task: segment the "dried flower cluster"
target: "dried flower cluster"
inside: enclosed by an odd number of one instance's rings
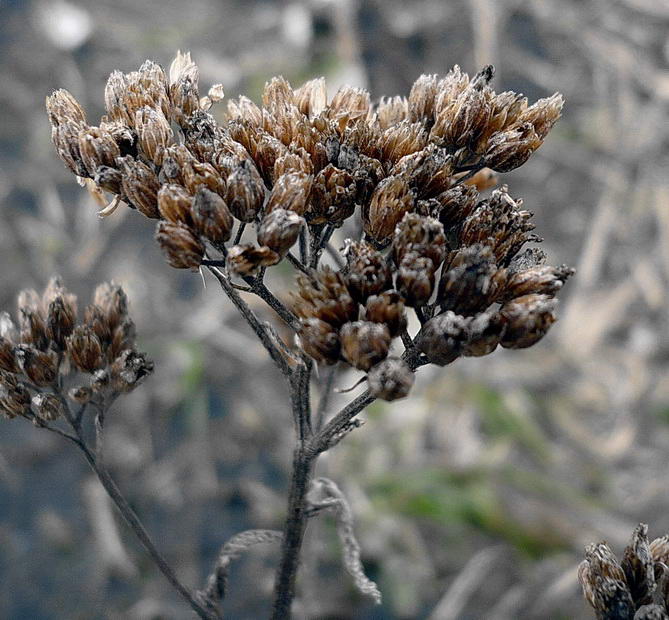
[[[294,90],[284,78],[275,78],[265,85],[262,108],[245,97],[229,102],[225,121],[219,125],[207,109],[223,97],[220,85],[200,99],[197,68],[188,54],[178,54],[167,75],[160,66],[148,60],[134,73],[112,72],[105,90],[106,114],[97,126],[88,126],[83,110],[67,91],[59,90],[46,100],[54,143],[64,163],[98,193],[109,192],[115,197],[103,214],[109,214],[121,200],[150,218],[159,219],[155,236],[173,267],[197,270],[214,250],[223,255],[228,273],[250,279],[288,255],[292,246],[301,238],[301,270],[292,307],[300,319],[299,338],[302,350],[319,362],[333,364],[341,360],[365,372],[373,395],[390,400],[407,395],[413,381],[411,363],[390,354],[393,339],[404,334],[407,324],[405,308],[414,308],[423,325],[414,345],[432,362],[444,366],[460,356],[482,356],[498,347],[521,348],[537,343],[555,320],[555,294],[573,271],[569,268],[543,266],[544,254],[533,249],[517,256],[524,243],[536,241],[529,213],[501,187],[485,199],[480,193],[496,183],[492,171],[505,172],[522,165],[540,145],[560,115],[563,99],[557,94],[529,105],[527,99],[513,92],[495,93],[489,86],[494,70],[489,65],[471,79],[456,66],[444,77],[423,74],[414,84],[408,98],[394,97],[373,105],[367,91],[344,86],[328,101],[324,78],[313,80]],[[318,268],[319,257],[334,231],[355,215],[352,226],[358,237],[346,243],[343,269]],[[255,224],[256,243],[240,241],[246,224]],[[235,241],[227,247],[236,221],[240,222]]]
[[[0,411],[8,418],[23,416],[39,424],[55,420],[63,415],[67,406],[64,385],[65,378],[69,378],[72,386],[66,397],[75,403],[84,404],[90,402],[101,404],[137,387],[153,369],[153,363],[135,349],[135,327],[128,315],[127,298],[120,286],[113,284],[102,284],[96,289],[93,302],[84,309],[83,321],[78,321],[76,297],[65,289],[58,278],[52,278],[41,297],[33,290],[23,290],[18,297],[18,326],[6,312],[0,313]]]
[[[647,535],[648,526],[640,523],[634,530],[630,543],[624,550],[622,561],[619,561],[605,542],[588,545],[585,550],[586,558],[579,567],[578,576],[586,599],[594,609],[598,619],[621,620],[661,620],[669,618],[669,536],[663,536],[650,542]]]

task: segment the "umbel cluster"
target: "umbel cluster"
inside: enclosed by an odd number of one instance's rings
[[[208,110],[224,96],[219,84],[200,97],[197,68],[188,54],[178,54],[167,73],[151,60],[132,73],[112,72],[105,89],[106,115],[93,127],[72,94],[60,89],[46,99],[54,145],[68,168],[98,194],[113,197],[101,214],[110,214],[121,202],[157,221],[155,236],[172,267],[194,270],[218,260],[229,276],[251,281],[264,275],[265,269],[287,259],[300,270],[291,306],[299,321],[297,342],[304,352],[322,364],[346,363],[368,373],[369,388],[375,396],[391,400],[409,393],[416,361],[390,356],[393,339],[399,337],[425,360],[443,366],[462,356],[481,356],[498,347],[521,348],[537,343],[555,320],[555,294],[572,272],[570,268],[545,266],[543,252],[522,246],[541,240],[532,233],[531,213],[503,187],[483,195],[495,183],[494,174],[520,167],[541,144],[561,113],[562,97],[557,94],[530,105],[524,96],[511,92],[495,93],[489,86],[494,70],[488,66],[471,79],[456,66],[445,77],[422,75],[406,97],[392,97],[373,104],[367,91],[343,86],[329,100],[324,78],[312,80],[295,89],[281,76],[266,83],[260,106],[244,96],[229,103],[220,123]],[[340,262],[318,267],[334,230],[343,226],[348,236]],[[413,342],[407,333],[407,308],[413,308],[423,327]],[[299,260],[291,249],[300,247]]]
[[[39,425],[58,419],[69,410],[68,400],[75,405],[107,405],[120,394],[132,391],[153,371],[153,362],[135,348],[135,326],[128,314],[127,298],[121,287],[110,282],[97,287],[92,302],[83,310],[83,318],[78,316],[76,296],[67,291],[58,278],[52,278],[41,296],[30,288],[19,293],[17,322],[6,312],[0,313],[0,412],[9,418],[24,416]]]

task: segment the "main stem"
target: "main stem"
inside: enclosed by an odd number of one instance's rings
[[[317,457],[308,453],[305,449],[305,441],[301,439],[294,453],[287,516],[285,522],[281,558],[276,577],[274,595],[274,602],[272,616],[272,620],[283,620],[291,617],[291,608],[295,593],[295,585],[300,559],[300,553],[305,531],[307,519],[306,510],[307,506],[306,497]]]

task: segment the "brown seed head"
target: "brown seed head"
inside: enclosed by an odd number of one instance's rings
[[[414,203],[414,195],[405,179],[399,176],[392,176],[384,179],[376,187],[366,211],[363,211],[363,227],[365,232],[378,244],[382,246],[389,243],[397,225],[401,221],[405,214],[413,209]]]
[[[367,301],[365,308],[365,320],[383,324],[387,326],[392,337],[396,337],[407,327],[404,300],[397,290],[389,290],[377,295],[370,296]]]
[[[0,370],[10,373],[19,373],[21,370],[15,355],[14,346],[12,342],[6,338],[0,336]]]
[[[293,294],[294,310],[300,318],[318,318],[337,328],[349,321],[355,321],[358,316],[358,306],[351,297],[342,274],[334,271],[327,266],[315,272],[311,278],[301,274],[297,277],[298,295]]]
[[[192,197],[184,187],[174,184],[164,184],[157,193],[158,208],[162,216],[169,222],[173,224],[184,224],[188,226],[192,225],[191,209]]]
[[[256,247],[251,243],[246,243],[233,246],[229,250],[226,259],[226,268],[230,273],[242,276],[251,276],[257,274],[261,268],[276,264],[280,261],[280,255],[267,246]]]
[[[90,373],[99,368],[104,364],[102,345],[99,339],[90,327],[83,325],[76,327],[71,335],[67,338],[67,347],[69,356],[72,362],[77,368],[83,372]]]
[[[123,175],[122,182],[123,193],[133,206],[137,208],[146,217],[158,219],[160,215],[157,204],[157,194],[160,188],[160,184],[157,175],[149,166],[129,156],[117,159],[118,166]]]
[[[305,215],[313,181],[313,177],[305,173],[296,171],[286,173],[278,176],[269,196],[266,211],[268,213],[278,208],[286,209],[301,215]]]
[[[506,329],[501,344],[505,348],[519,349],[531,346],[537,342],[545,335],[552,324],[556,321],[555,310],[557,304],[556,300],[544,295],[525,295],[504,304],[500,309],[500,313],[506,324]]]
[[[172,267],[180,269],[189,269],[197,272],[204,256],[205,247],[198,237],[193,233],[189,227],[181,223],[174,224],[169,222],[159,221],[155,233],[155,238],[166,256],[168,262]]]
[[[76,321],[76,307],[63,295],[58,295],[48,306],[46,322],[46,334],[48,338],[58,346],[59,350],[64,350],[66,346],[66,339],[73,331]]]
[[[278,254],[283,257],[294,244],[299,236],[301,230],[304,225],[304,220],[295,212],[280,208],[276,208],[266,215],[261,222],[258,231],[257,239],[259,244],[268,247]]]
[[[433,292],[435,280],[434,276],[435,270],[434,264],[431,259],[412,252],[404,255],[397,272],[396,281],[396,287],[408,306],[412,307],[421,306],[428,302]]]
[[[404,361],[397,358],[389,357],[371,368],[367,376],[370,393],[374,396],[383,400],[392,401],[406,397],[409,393],[413,385],[415,379],[415,375]]]
[[[500,342],[505,330],[505,322],[498,312],[487,311],[479,314],[475,317],[471,318],[467,326],[467,339],[462,352],[462,356],[478,357],[490,354],[496,349]]]
[[[493,134],[488,142],[484,158],[486,166],[498,172],[508,172],[519,167],[526,162],[535,150],[540,147],[543,141],[536,133],[533,126],[530,122],[525,122],[506,130]]]
[[[546,266],[538,266],[522,271],[516,271],[510,275],[505,285],[503,295],[499,301],[507,301],[514,298],[529,294],[541,294],[550,296],[554,296],[562,287],[565,281],[575,273],[574,269],[563,265],[558,267]]]
[[[300,327],[298,333],[299,339],[299,343],[303,351],[317,362],[331,365],[337,363],[340,357],[340,344],[337,332],[330,324],[316,318],[300,319]]]
[[[306,217],[315,224],[331,223],[337,225],[352,215],[354,211],[357,188],[352,175],[347,171],[329,164],[317,174],[313,182],[310,198],[311,205]]]
[[[45,387],[53,384],[57,377],[58,367],[57,355],[52,351],[45,352],[29,345],[22,344],[17,347],[15,351],[16,358],[22,370],[31,382],[39,387]]]
[[[126,393],[132,391],[144,381],[147,376],[153,372],[154,368],[154,363],[144,354],[131,349],[127,349],[111,364],[111,385],[114,390],[119,392]]]
[[[353,299],[360,303],[364,304],[370,295],[376,295],[392,287],[392,274],[389,264],[383,255],[366,242],[353,242],[348,240],[344,251],[347,261],[347,269],[345,277],[348,289]]]
[[[421,216],[415,213],[407,213],[397,226],[393,241],[393,257],[396,264],[400,265],[405,255],[412,253],[431,259],[435,270],[441,265],[446,253],[446,240],[442,223],[433,218]]]
[[[440,366],[444,366],[452,362],[462,354],[468,340],[468,322],[465,318],[450,311],[448,311],[427,321],[422,327],[415,341],[418,348],[429,357],[430,361]]]
[[[164,149],[173,141],[173,132],[167,119],[161,111],[152,107],[145,106],[136,111],[134,124],[138,139],[138,146],[146,158],[157,165],[161,165],[163,157]]]
[[[345,360],[358,369],[368,371],[376,364],[386,358],[390,347],[391,337],[387,325],[366,321],[356,321],[342,325],[340,332],[342,354]]]
[[[650,549],[647,534],[648,528],[647,524],[639,524],[634,530],[631,541],[624,551],[621,566],[625,574],[627,584],[634,602],[637,607],[650,604],[656,587],[653,558]]]
[[[58,89],[46,98],[46,107],[49,120],[52,126],[57,126],[64,123],[80,124],[82,127],[86,125],[85,113],[78,102],[70,92],[64,89]]]
[[[215,244],[222,244],[230,239],[234,221],[233,217],[223,199],[217,194],[205,187],[200,187],[193,198],[191,214],[195,230]]]
[[[244,222],[253,222],[262,208],[265,197],[265,185],[256,167],[247,160],[242,160],[235,168],[227,180],[227,190],[226,201],[232,214],[238,219]]]

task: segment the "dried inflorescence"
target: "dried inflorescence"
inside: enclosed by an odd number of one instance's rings
[[[640,523],[634,530],[630,543],[625,549],[620,562],[605,542],[588,545],[585,550],[585,560],[579,565],[578,576],[585,598],[595,611],[598,619],[641,620],[665,619],[669,617],[669,536],[663,536],[650,542],[648,538],[648,526]]]
[[[153,369],[153,362],[136,350],[134,325],[129,316],[127,298],[120,286],[112,283],[98,286],[91,304],[86,307],[80,321],[76,297],[65,289],[58,278],[52,278],[41,297],[33,289],[19,293],[17,324],[7,312],[0,313],[0,411],[9,418],[24,416],[38,424],[55,420],[64,413],[68,398],[80,405],[92,401],[102,405],[122,393],[132,391]],[[66,379],[71,386],[69,393],[64,385]]]
[[[495,172],[505,172],[522,165],[541,144],[561,114],[562,98],[557,94],[529,105],[527,99],[513,92],[495,93],[490,86],[494,71],[490,65],[471,78],[456,67],[445,76],[420,76],[406,98],[383,99],[375,106],[366,91],[343,86],[328,103],[324,79],[313,80],[294,90],[283,77],[266,83],[260,107],[245,97],[229,102],[225,119],[221,124],[206,110],[223,96],[220,86],[212,87],[207,97],[199,98],[198,71],[189,54],[178,54],[167,74],[150,60],[136,72],[111,74],[105,92],[106,114],[97,127],[90,127],[80,106],[67,91],[59,90],[46,100],[54,144],[66,165],[91,185],[114,195],[106,215],[121,201],[157,222],[156,238],[173,267],[196,270],[207,260],[220,260],[230,274],[250,280],[287,257],[296,263],[290,249],[300,240],[301,270],[292,308],[301,320],[298,336],[303,351],[319,362],[333,364],[342,361],[368,373],[372,394],[387,400],[407,394],[411,382],[405,377],[422,360],[444,365],[460,357],[490,354],[496,347],[521,348],[537,343],[555,320],[555,295],[572,272],[568,267],[545,267],[539,251],[519,252],[525,244],[536,241],[530,212],[503,187],[484,195],[496,182]],[[342,269],[317,268],[319,256],[334,231],[354,217],[361,237],[346,242]],[[423,324],[411,354],[387,364],[395,338],[406,335],[406,308],[413,308]],[[240,235],[254,228],[255,241]],[[234,243],[228,244],[237,225]]]

